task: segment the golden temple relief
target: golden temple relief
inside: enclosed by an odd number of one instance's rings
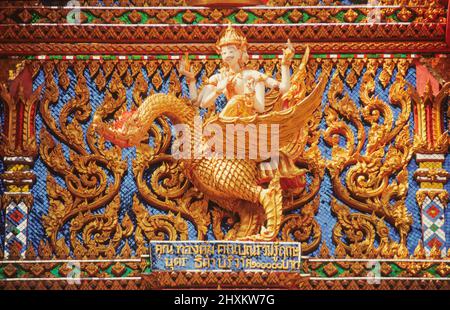
[[[333,78],[328,96],[330,104],[325,111],[327,127],[323,138],[332,148],[332,159],[327,162],[327,168],[331,176],[335,196],[345,205],[333,201],[332,209],[339,219],[333,232],[333,239],[340,251],[344,249],[346,253],[352,256],[407,256],[408,252],[406,247],[407,237],[413,220],[405,204],[408,188],[408,174],[407,167],[413,152],[413,147],[409,132],[409,122],[411,111],[411,97],[406,87],[405,77],[408,64],[405,60],[391,60],[383,64],[383,70],[379,76],[380,82],[385,88],[392,76],[393,68],[397,65],[398,72],[389,92],[390,105],[373,95],[375,88],[375,77],[378,64],[376,60],[368,60],[360,91],[360,109],[347,94],[343,95],[343,82],[336,72]],[[384,221],[388,222],[398,231],[400,238],[399,245],[389,239],[389,231]],[[392,104],[401,109],[398,117],[394,119]],[[349,214],[349,207],[364,213]],[[340,146],[339,140],[341,136],[345,139],[345,146]],[[378,249],[374,248],[375,237],[379,240]],[[356,136],[351,128],[350,124],[356,128]],[[364,124],[370,126],[367,133]],[[348,241],[347,245],[343,240],[344,236]]]
[[[188,223],[194,226],[197,239],[258,240],[300,241],[304,253],[312,253],[323,242],[321,228],[316,219],[319,209],[322,180],[327,172],[330,176],[335,200],[330,211],[338,220],[332,234],[338,255],[406,256],[406,241],[412,221],[405,205],[407,190],[407,168],[413,149],[409,135],[410,95],[404,78],[411,62],[407,60],[345,59],[332,60],[324,59],[292,59],[289,43],[281,60],[245,60],[246,39],[229,27],[217,43],[226,47],[222,60],[205,60],[177,63],[172,61],[92,62],[45,63],[34,68],[34,74],[43,68],[46,88],[40,110],[45,125],[40,134],[40,155],[50,172],[47,177],[49,212],[43,216],[43,225],[51,244],[62,258],[70,253],[78,257],[103,256],[112,257],[125,239],[135,237],[137,253],[143,253],[147,241],[155,239],[183,240],[189,238]],[[131,171],[137,188],[130,211],[135,217],[132,222],[128,215],[120,217],[119,191],[127,171]],[[52,107],[71,85],[69,69],[76,75],[75,96],[65,104],[57,118],[53,118]],[[102,104],[96,110],[90,106],[86,69],[97,89],[105,94]],[[184,74],[194,96],[189,99],[180,97],[181,86],[178,74]],[[390,87],[389,103],[374,96],[376,78],[382,87]],[[129,168],[120,147],[136,145],[136,155]],[[225,108],[218,114],[210,101],[223,93],[228,98]],[[358,103],[344,93],[344,83],[353,90],[362,79]],[[275,153],[261,153],[261,128],[266,130],[267,152],[276,144]],[[318,145],[322,138],[331,148],[331,158],[326,160]],[[127,112],[127,88],[133,84],[131,111]],[[320,107],[328,77],[330,81],[326,105]],[[401,238],[398,243],[389,238],[389,229],[395,229]],[[235,133],[244,132],[244,136],[226,136],[227,126],[233,128]],[[169,94],[154,94],[161,91],[164,81],[169,81]],[[194,79],[199,81],[201,72],[205,72],[201,89],[197,90]],[[209,107],[205,117],[198,117],[201,105]],[[274,131],[278,133],[278,144],[271,142]],[[106,140],[112,140],[117,146],[107,147]],[[316,74],[320,69],[322,76],[316,85]],[[318,127],[323,119],[326,125],[325,131]],[[259,112],[258,105],[264,102],[264,112]],[[173,130],[183,123],[186,130]],[[193,158],[179,157],[184,151]],[[291,64],[294,69],[292,77],[288,69]],[[164,212],[154,215],[152,209]],[[68,147],[68,159],[63,148]],[[217,142],[221,133],[224,141]],[[257,86],[264,85],[264,93]],[[394,116],[394,105],[399,112]]]

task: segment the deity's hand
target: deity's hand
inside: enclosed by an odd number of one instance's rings
[[[290,40],[288,38],[288,41],[286,45],[286,48],[284,49],[283,50],[282,65],[290,65],[291,62],[295,54],[295,51],[293,46]]]
[[[185,76],[188,82],[196,80],[195,79],[195,75],[189,68],[189,63],[188,58],[186,55],[185,59],[181,60],[179,68],[179,72],[180,74]]]
[[[300,63],[299,71],[304,72],[306,72],[306,66],[308,62],[310,53],[310,49],[308,45],[307,44],[305,52],[303,56],[301,64]]]
[[[229,81],[229,77],[227,75],[223,74],[222,73],[221,78],[218,82],[216,88],[216,93],[218,94],[222,94],[225,90],[227,86]]]

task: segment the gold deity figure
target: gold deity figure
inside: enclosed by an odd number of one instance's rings
[[[265,74],[258,71],[245,68],[249,58],[247,51],[248,44],[244,35],[237,29],[235,29],[229,24],[227,28],[217,42],[217,51],[221,54],[223,62],[223,66],[218,74],[211,76],[199,95],[196,85],[194,74],[186,68],[186,62],[181,62],[180,69],[180,74],[185,75],[188,82],[191,100],[197,105],[204,108],[211,108],[214,104],[217,97],[224,93],[227,99],[227,104],[221,113],[221,117],[243,116],[243,117],[266,112],[271,105],[266,103],[266,88],[273,89],[278,89],[281,95],[286,94],[290,87],[290,65],[295,52],[292,45],[288,40],[287,47],[283,52],[283,57],[281,63],[281,83]]]
[[[217,52],[222,56],[223,66],[218,73],[210,77],[198,95],[194,73],[186,68],[189,62],[181,62],[179,72],[186,77],[189,87],[190,97],[194,104],[203,108],[214,108],[217,97],[222,94],[226,96],[227,104],[218,116],[223,119],[231,117],[244,117],[266,113],[271,110],[280,110],[287,107],[287,102],[279,99],[289,91],[291,84],[290,66],[295,52],[289,39],[283,53],[281,64],[281,82],[263,73],[246,67],[249,57],[247,51],[248,43],[246,38],[239,29],[232,27],[230,23],[216,43]],[[297,168],[292,160],[281,152],[280,159],[282,168],[280,172],[282,188],[298,190],[302,187],[303,172]],[[273,178],[276,171],[267,166],[262,171],[263,176],[260,180],[269,180]],[[274,90],[275,96],[266,96],[266,88]],[[308,60],[309,52],[308,49],[303,60]]]
[[[108,140],[122,147],[136,146],[146,141],[150,127],[155,119],[162,116],[168,117],[174,125],[185,124],[189,129],[191,142],[189,146],[193,154],[207,145],[205,138],[196,136],[196,124],[194,120],[198,115],[198,107],[213,108],[218,95],[225,94],[227,101],[225,108],[218,114],[214,114],[205,120],[203,127],[213,124],[226,132],[227,126],[277,126],[277,165],[269,167],[272,163],[265,158],[244,158],[224,156],[177,158],[184,175],[188,178],[192,185],[202,192],[206,198],[223,208],[237,215],[239,222],[224,238],[234,240],[259,241],[271,241],[277,239],[283,218],[283,200],[305,186],[304,171],[296,167],[295,161],[302,154],[306,139],[304,128],[314,112],[320,108],[326,79],[322,78],[310,94],[306,96],[304,82],[309,49],[305,53],[299,69],[290,77],[290,65],[295,52],[289,41],[281,59],[281,81],[276,80],[260,72],[246,68],[248,43],[242,32],[228,25],[217,42],[217,48],[222,57],[223,65],[220,72],[210,77],[200,92],[196,89],[194,75],[185,61],[181,63],[179,72],[187,77],[190,93],[190,100],[179,98],[172,94],[157,94],[149,96],[134,112],[127,112],[111,125],[94,118],[94,127],[98,133]],[[233,145],[235,154],[247,154],[252,146],[257,148],[262,141],[258,138],[242,144]],[[266,88],[273,90],[266,95]],[[228,136],[223,143],[228,144]]]

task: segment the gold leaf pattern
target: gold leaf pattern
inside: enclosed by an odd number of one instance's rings
[[[326,121],[328,126],[324,138],[327,143],[332,146],[332,160],[328,161],[327,167],[330,172],[336,197],[350,207],[370,215],[362,214],[350,215],[342,205],[334,203],[333,210],[338,216],[338,222],[335,227],[333,240],[351,256],[377,254],[388,256],[405,256],[406,238],[413,220],[406,208],[405,201],[408,187],[407,174],[407,166],[412,155],[412,145],[409,133],[410,97],[404,89],[405,81],[400,77],[392,84],[389,94],[390,104],[402,108],[398,118],[394,121],[392,109],[388,104],[372,95],[375,89],[376,62],[369,60],[368,69],[364,75],[360,93],[362,108],[358,109],[353,101],[346,95],[339,99],[343,92],[342,81],[335,75],[333,79],[329,95],[330,105],[326,112]],[[400,237],[400,245],[395,245],[385,238],[376,252],[372,247],[375,233],[384,238],[388,236],[384,231],[387,229],[378,217],[382,217],[389,222],[398,230]],[[382,68],[388,74],[392,71],[394,62],[390,62]],[[349,241],[349,245],[344,244],[341,239],[344,231]],[[356,138],[347,123],[352,123],[357,132]],[[367,135],[362,120],[371,126]],[[347,142],[345,147],[340,146],[341,136]],[[368,142],[364,154],[363,147],[366,136]],[[349,219],[354,217],[356,222]]]

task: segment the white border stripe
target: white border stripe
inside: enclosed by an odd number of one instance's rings
[[[23,27],[46,26],[82,27],[115,27],[128,28],[132,27],[147,28],[174,28],[179,27],[183,28],[188,27],[228,27],[228,24],[218,24],[214,23],[208,24],[101,24],[93,23],[77,24],[63,23],[65,24],[57,23],[43,23],[27,24],[22,23],[18,24],[1,24],[0,26],[19,26]],[[361,24],[332,22],[333,23],[303,23],[281,24],[270,24],[266,23],[256,24],[232,24],[233,27],[287,27],[285,28],[293,27],[297,27],[301,28],[312,27],[335,26],[353,26],[357,25],[366,26],[369,24],[359,23]],[[408,22],[381,22],[379,23],[371,23],[374,24],[383,26],[396,25],[412,25]],[[436,24],[445,26],[447,24],[441,22]]]
[[[78,54],[76,55],[26,55],[29,57],[33,57],[32,60],[48,60],[52,57],[60,57],[64,60],[112,60],[111,57],[115,57],[115,60],[128,60],[131,56],[130,60],[166,60],[165,57],[170,60],[181,59],[183,55],[166,55],[162,54],[154,55],[128,55],[108,54],[100,55]],[[419,54],[398,53],[401,57],[396,56],[396,54],[386,54],[368,53],[364,54],[344,53],[349,59],[361,59],[368,58],[369,55],[379,55],[373,59],[381,59],[385,58],[396,59],[394,58],[403,59],[411,59],[420,58]],[[327,54],[315,53],[310,55],[310,59],[319,58],[334,59],[341,58],[341,54]],[[221,59],[216,57],[212,58],[212,56],[216,56],[216,54],[206,54],[200,55],[196,54],[192,54],[193,59]],[[264,55],[258,54],[249,55],[250,59],[263,59]],[[281,59],[283,55],[272,53],[266,55]],[[11,59],[17,59],[24,56],[7,56]],[[295,56],[302,56],[305,54],[299,53]],[[440,58],[440,55],[436,54],[434,58]],[[80,56],[84,57],[80,59],[76,58]]]

